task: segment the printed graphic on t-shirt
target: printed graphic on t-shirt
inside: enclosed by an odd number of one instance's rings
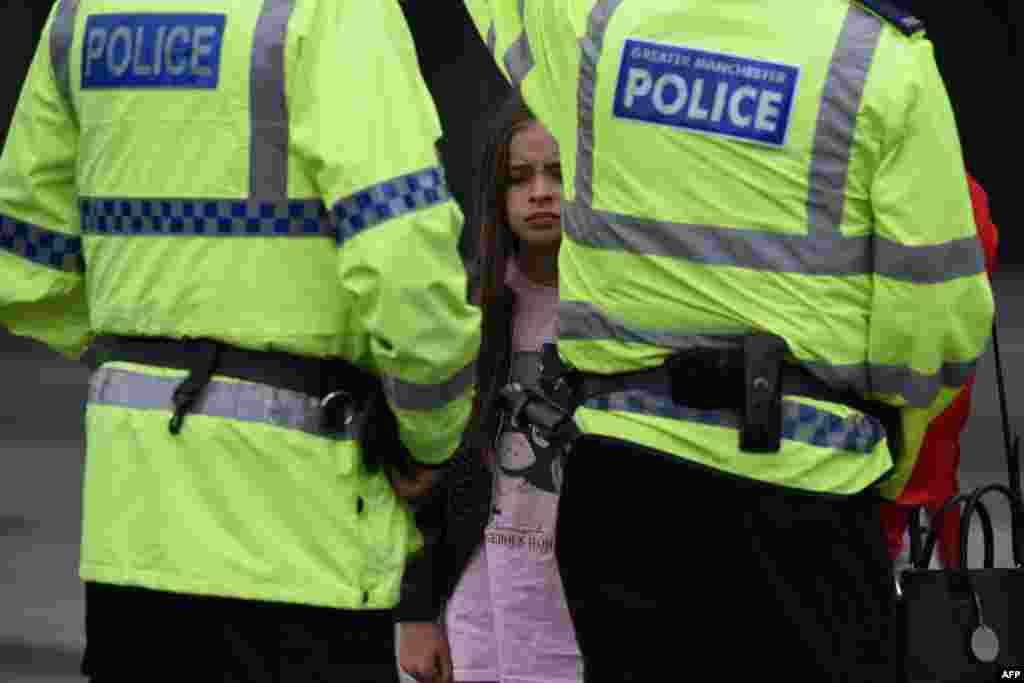
[[[558,495],[561,488],[563,464],[562,454],[530,428],[523,429],[509,428],[502,436],[499,444],[497,468],[495,501],[496,505],[492,528],[527,533],[537,533],[550,532],[556,514]]]
[[[509,428],[503,436],[499,456],[499,468],[509,477],[521,477],[540,490],[555,494],[559,494],[561,486],[562,459],[557,449],[551,447],[550,443],[541,436],[536,426],[531,425],[524,429]]]

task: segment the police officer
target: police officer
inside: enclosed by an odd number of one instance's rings
[[[0,325],[76,358],[94,340],[104,362],[91,379],[86,419],[87,451],[81,574],[86,584],[86,673],[98,681],[168,678],[211,681],[396,681],[392,618],[404,563],[423,543],[405,499],[425,492],[455,449],[468,414],[472,366],[479,340],[477,312],[465,303],[465,275],[456,249],[462,216],[450,197],[434,147],[441,131],[398,3],[355,0],[285,0],[140,3],[134,0],[61,0],[54,5],[23,89],[0,165]]]
[[[927,421],[947,406],[986,346],[994,307],[973,225],[962,156],[951,108],[920,22],[880,2],[843,0],[700,2],[608,0],[466,0],[469,11],[500,67],[561,145],[566,188],[557,352],[544,361],[547,397],[576,418],[560,508],[557,547],[564,583],[591,681],[656,680],[710,667],[728,677],[784,675],[787,680],[899,680],[900,666],[892,574],[873,499],[898,494],[913,465]]]

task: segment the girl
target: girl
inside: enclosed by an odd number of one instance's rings
[[[414,564],[408,572],[399,613],[400,665],[419,680],[446,680],[449,651],[456,681],[574,683],[581,680],[581,662],[554,555],[554,531],[563,457],[536,435],[509,424],[502,418],[498,393],[510,379],[525,384],[536,383],[541,345],[554,339],[557,302],[557,258],[561,235],[561,175],[558,145],[514,92],[499,112],[485,153],[476,222],[480,227],[480,260],[475,297],[483,309],[483,330],[474,418],[465,438],[466,447],[448,477],[444,519],[433,557]],[[429,620],[440,600],[447,600],[442,626]]]

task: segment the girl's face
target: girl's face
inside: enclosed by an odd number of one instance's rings
[[[527,248],[557,245],[561,238],[561,204],[562,184],[558,143],[537,120],[530,120],[513,134],[509,148],[508,185],[506,196],[506,207],[509,225],[512,231]]]

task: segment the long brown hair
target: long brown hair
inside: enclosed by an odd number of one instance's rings
[[[483,315],[481,345],[477,366],[477,391],[466,441],[470,448],[483,452],[492,444],[497,427],[499,391],[507,380],[511,353],[511,328],[515,302],[514,293],[504,284],[509,261],[519,249],[519,241],[508,225],[506,196],[510,184],[509,175],[510,142],[514,134],[535,119],[517,90],[513,90],[497,110],[493,117],[476,176],[478,181],[473,200],[469,228],[479,227],[478,257],[470,273],[474,299],[481,307]]]

